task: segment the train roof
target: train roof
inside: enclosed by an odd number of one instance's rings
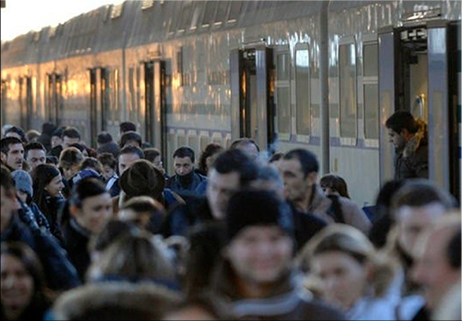
[[[74,56],[96,53],[132,47],[190,36],[253,25],[260,25],[276,21],[293,19],[318,14],[323,5],[328,4],[329,11],[339,11],[360,6],[379,5],[378,1],[277,1],[201,1],[191,0],[181,1],[146,0],[142,1],[127,1],[114,5],[106,5],[79,15],[56,27],[46,27],[37,32],[29,32],[1,45],[2,67],[37,63],[61,59]],[[401,4],[410,8],[417,2],[406,1]],[[443,1],[430,1],[429,3],[441,4]],[[396,4],[400,1],[388,1]]]

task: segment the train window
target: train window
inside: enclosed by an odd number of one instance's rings
[[[310,104],[309,61],[309,53],[307,48],[295,50],[295,78],[296,100],[296,105],[297,117],[296,122],[297,134],[304,135],[310,135],[310,126],[311,108]]]
[[[278,131],[282,133],[290,133],[290,126],[291,116],[290,112],[291,108],[290,101],[290,65],[289,60],[290,58],[288,50],[284,52],[280,52],[276,54],[276,83],[275,81],[276,91],[277,114],[278,120]]]
[[[355,43],[346,43],[348,44],[339,45],[339,77],[340,99],[340,136],[343,138],[357,138],[357,109],[356,86],[356,48]]]
[[[363,83],[364,105],[364,134],[366,139],[379,139],[379,123],[378,119],[379,117],[378,94],[378,46],[377,42],[366,42],[363,47]]]

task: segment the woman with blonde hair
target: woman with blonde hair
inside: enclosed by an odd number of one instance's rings
[[[308,278],[315,278],[320,296],[328,302],[338,306],[345,311],[349,319],[356,320],[396,320],[395,310],[400,301],[400,297],[389,292],[388,291],[396,269],[393,262],[382,259],[377,253],[374,247],[364,234],[355,228],[344,224],[334,224],[325,228],[312,238],[301,251],[298,259],[301,269],[309,272]]]

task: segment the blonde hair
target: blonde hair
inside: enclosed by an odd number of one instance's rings
[[[322,253],[334,251],[348,254],[362,264],[369,263],[372,269],[370,284],[373,296],[380,296],[384,295],[390,284],[393,279],[396,269],[394,262],[387,260],[376,251],[373,245],[363,233],[357,229],[351,226],[343,224],[331,224],[318,233],[303,247],[298,256],[296,261],[299,267],[305,272],[309,271],[312,259],[317,255]]]

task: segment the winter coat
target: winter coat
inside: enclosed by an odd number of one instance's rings
[[[76,270],[69,260],[67,253],[58,243],[53,237],[39,229],[26,226],[17,216],[13,216],[9,226],[1,233],[1,241],[17,241],[22,242],[28,245],[36,252],[39,257],[44,269],[48,284],[52,290],[66,290],[80,285],[80,281]]]
[[[395,152],[395,179],[422,178],[429,178],[428,167],[428,142],[424,133],[418,131],[406,144],[403,150]]]

